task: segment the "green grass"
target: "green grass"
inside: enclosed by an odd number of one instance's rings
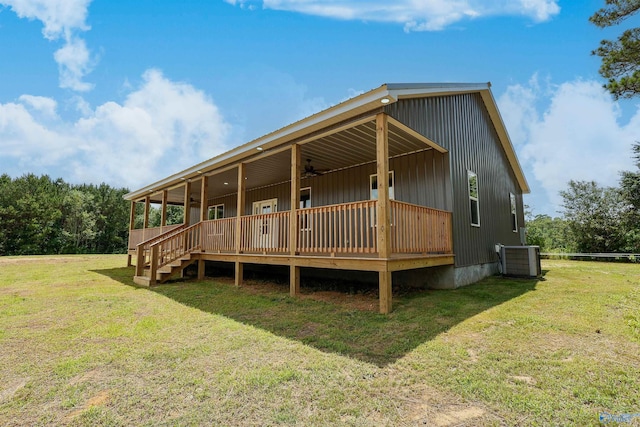
[[[640,270],[637,265],[551,260],[542,262],[546,273],[543,281],[490,278],[478,284],[453,291],[423,291],[394,296],[394,311],[388,316],[356,309],[349,303],[334,304],[309,298],[289,299],[286,286],[251,284],[237,289],[226,280],[176,282],[149,289],[135,287],[123,256],[0,258],[0,425],[76,425],[80,426],[179,425],[598,425],[598,413],[640,413]],[[640,417],[628,425],[640,425]]]

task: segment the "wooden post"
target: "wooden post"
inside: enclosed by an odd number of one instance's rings
[[[150,253],[150,268],[149,272],[150,274],[150,278],[149,285],[151,286],[156,284],[156,278],[157,274],[158,262],[159,249],[158,245],[152,245]]]
[[[133,230],[135,229],[136,205],[136,201],[131,201],[130,219],[129,230]]]
[[[391,312],[392,308],[392,271],[379,271],[379,296],[380,314],[387,314]]]
[[[300,193],[300,168],[301,152],[299,145],[293,144],[291,148],[291,169],[290,204],[289,227],[289,244],[290,254],[294,257],[297,253],[297,239],[298,235],[297,212],[299,207]],[[295,296],[299,294],[300,286],[300,268],[292,264],[290,267],[290,295]]]
[[[208,210],[207,212],[208,204],[208,199],[207,201],[208,193],[208,187],[209,177],[203,174],[201,185],[201,193],[200,197],[201,201],[200,208],[200,221],[206,221],[208,218]]]
[[[245,207],[245,191],[246,187],[245,182],[245,164],[241,162],[238,166],[237,189],[237,208],[235,236],[235,244],[236,254],[241,254],[242,230],[242,218]],[[243,281],[243,263],[239,261],[235,261],[235,285],[240,286]]]
[[[161,218],[161,227],[165,227],[166,226],[167,212],[168,194],[168,190],[163,190],[162,197]]]
[[[377,230],[377,242],[379,258],[388,259],[390,255],[390,247],[391,243],[390,232],[390,213],[389,190],[389,167],[388,124],[387,115],[383,113],[376,114],[376,143],[377,177],[378,198],[376,204]],[[380,312],[384,314],[389,313],[392,307],[392,273],[386,268],[379,272],[379,292]]]
[[[297,252],[297,238],[298,234],[297,219],[297,211],[299,207],[300,193],[300,158],[301,160],[300,146],[294,143],[291,148],[291,172],[290,205],[291,203],[289,221],[289,245],[290,253],[293,257]]]
[[[390,253],[390,219],[389,186],[388,141],[388,129],[387,116],[383,113],[376,115],[376,131],[377,175],[378,197],[376,205],[377,221],[377,243],[380,258],[388,258]]]
[[[137,257],[136,266],[136,276],[142,276],[144,271],[144,267],[145,257],[143,246],[142,244],[138,244],[137,246],[136,253]]]
[[[143,229],[147,229],[149,225],[150,202],[150,196],[146,196],[145,199],[144,215],[143,220]]]
[[[128,252],[127,259],[127,267],[133,266],[132,265],[132,256],[129,252],[130,248],[131,234],[135,227],[135,219],[136,203],[133,199],[131,202],[130,213],[130,219],[128,239],[127,254]]]
[[[300,266],[290,265],[290,296],[295,297],[300,293]]]
[[[245,164],[241,163],[238,165],[237,202],[237,212],[236,221],[235,240],[235,244],[236,254],[240,254],[241,252],[242,232],[241,225],[241,217],[243,216],[245,205],[245,181],[244,177],[245,173]]]
[[[243,263],[236,261],[235,264],[235,286],[239,286],[242,284],[243,280]]]
[[[205,260],[201,259],[199,260],[198,261],[198,280],[203,280],[205,276]]]
[[[190,221],[190,199],[191,187],[191,183],[189,180],[185,183],[184,198],[184,213],[183,224],[189,225]]]

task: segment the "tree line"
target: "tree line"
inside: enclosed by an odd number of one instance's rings
[[[40,177],[30,174],[14,179],[5,174],[0,177],[0,255],[56,254],[99,253],[124,253],[127,247],[130,206],[122,197],[129,191],[125,188],[114,188],[106,184],[94,185],[71,185],[60,179],[53,180],[46,175]]]
[[[553,218],[548,215],[537,215],[527,212],[527,243],[540,246],[542,252],[616,253],[640,253],[640,143],[636,142],[633,147],[634,155],[637,171],[622,171],[618,187],[603,187],[592,181],[570,181],[566,190],[559,192],[563,200],[563,217]]]

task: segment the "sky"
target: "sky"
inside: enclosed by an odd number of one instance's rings
[[[604,0],[369,0],[37,0],[0,0],[0,172],[16,178],[27,173],[44,174],[73,183],[105,183],[134,190],[385,83],[489,82],[532,192],[524,198],[535,214],[559,215],[562,209],[559,191],[566,189],[568,180],[594,180],[605,186],[617,186],[620,171],[634,169],[630,148],[640,133],[640,107],[637,100],[616,101],[602,89],[603,79],[598,75],[599,58],[590,55],[602,38],[615,38],[626,26],[637,26],[636,16],[616,28],[602,30],[587,22],[590,15],[604,5]]]

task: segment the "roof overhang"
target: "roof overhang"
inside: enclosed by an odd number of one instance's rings
[[[274,150],[295,142],[307,140],[323,130],[344,122],[381,111],[384,106],[394,103],[401,99],[459,94],[464,93],[480,93],[485,104],[505,152],[523,192],[528,193],[529,188],[492,94],[489,83],[474,84],[387,84],[350,99],[268,134],[144,187],[126,194],[124,198],[128,200],[137,200],[160,190],[183,185],[185,181],[199,178],[202,174],[227,170],[240,162],[245,162],[269,150]],[[438,149],[437,145],[429,141],[433,148]],[[416,132],[415,137],[425,138]]]

